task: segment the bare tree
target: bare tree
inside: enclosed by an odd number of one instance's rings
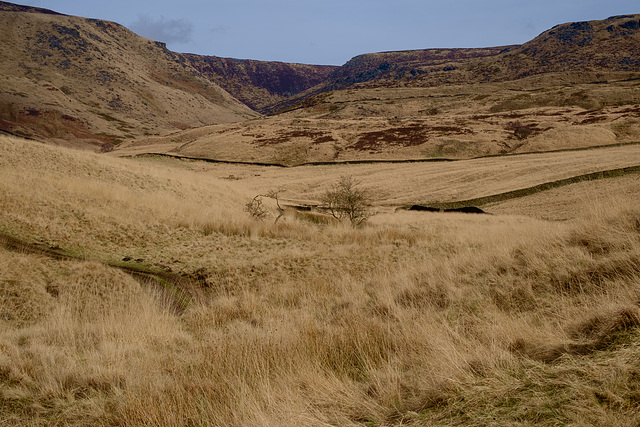
[[[265,194],[256,195],[252,200],[245,205],[244,211],[248,213],[253,218],[259,220],[265,219],[270,214],[268,209],[263,202],[263,197],[275,199],[276,203],[278,214],[274,222],[275,225],[284,214],[286,210],[280,206],[279,199],[279,194],[283,191],[282,187],[278,189],[269,191]]]
[[[252,200],[245,205],[244,211],[248,213],[251,217],[257,220],[261,220],[265,219],[268,215],[268,209],[263,205],[262,195],[256,195]]]
[[[279,188],[275,190],[271,190],[264,195],[266,197],[274,199],[276,201],[276,205],[278,210],[278,215],[275,220],[274,224],[278,222],[278,221],[285,213],[285,209],[283,209],[279,203],[279,195],[283,190],[283,188]]]
[[[331,188],[325,192],[322,198],[323,205],[328,209],[332,216],[341,221],[348,219],[353,226],[359,226],[368,220],[374,214],[369,210],[370,202],[370,198],[367,192],[358,187],[361,183],[350,176],[342,176]]]

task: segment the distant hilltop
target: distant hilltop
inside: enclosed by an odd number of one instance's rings
[[[4,79],[0,91],[0,130],[32,138],[45,138],[66,145],[99,145],[107,142],[117,144],[123,140],[208,125],[235,122],[313,105],[318,95],[330,91],[370,88],[433,87],[444,85],[511,81],[537,75],[574,73],[574,81],[606,81],[611,73],[640,73],[640,15],[621,15],[598,21],[569,23],[555,26],[525,44],[473,49],[431,49],[363,54],[355,57],[340,67],[224,58],[172,52],[162,43],[141,37],[115,22],[69,16],[45,9],[0,2],[0,23],[4,31],[0,45],[0,72]]]

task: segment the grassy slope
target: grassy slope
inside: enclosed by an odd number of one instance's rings
[[[513,156],[493,157],[451,162],[356,164],[301,166],[293,168],[190,162],[181,163],[186,167],[222,178],[231,178],[239,184],[255,193],[265,193],[272,189],[281,189],[281,197],[291,204],[317,204],[323,192],[342,175],[352,175],[362,182],[363,187],[371,193],[375,208],[382,211],[401,206],[420,203],[429,204],[471,199],[522,189],[549,182],[611,169],[638,166],[640,157],[640,144],[589,150],[542,153]],[[152,164],[173,161],[159,158],[149,158],[142,161]]]
[[[640,93],[638,80],[611,75],[608,84],[573,84],[571,76],[551,74],[531,77],[510,82],[443,86],[428,88],[380,88],[336,91],[322,94],[306,100],[305,107],[275,116],[233,124],[205,127],[167,135],[142,138],[125,142],[118,151],[122,156],[148,152],[167,153],[221,160],[267,162],[291,165],[313,162],[360,160],[384,160],[449,158],[466,159],[481,156],[582,148],[638,141]]]
[[[0,231],[30,241],[39,241],[81,256],[83,260],[54,260],[31,254],[0,250],[0,423],[36,425],[177,425],[190,423],[220,425],[555,425],[559,424],[634,425],[640,422],[638,346],[640,259],[640,213],[634,200],[609,198],[597,204],[578,199],[578,218],[562,224],[520,216],[474,216],[409,213],[381,214],[363,229],[316,225],[289,218],[276,224],[251,222],[241,208],[258,190],[256,172],[273,186],[296,177],[269,175],[271,170],[157,160],[124,160],[67,150],[0,136]],[[180,315],[172,314],[161,298],[126,274],[103,263],[125,257],[200,279],[199,297]],[[408,180],[385,171],[389,193],[379,193],[383,205]],[[637,187],[607,179],[607,193]],[[535,169],[519,174],[524,184],[540,178]],[[339,171],[367,179],[369,174],[349,167]],[[314,199],[311,187],[298,189],[301,198]],[[491,176],[505,164],[495,164],[484,172]],[[446,176],[434,176],[431,183],[446,182]],[[244,179],[221,179],[232,174]]]
[[[210,124],[235,122],[259,116],[218,86],[203,77],[181,57],[167,50],[165,45],[138,36],[120,25],[112,22],[68,16],[0,10],[0,22],[4,30],[0,45],[2,85],[0,89],[0,127],[15,134],[54,143],[81,148],[92,148],[104,142],[116,144],[124,139]]]
[[[546,220],[564,220],[574,218],[582,213],[576,207],[587,203],[590,198],[593,203],[600,203],[609,197],[614,184],[616,195],[631,200],[640,200],[640,175],[633,174],[625,177],[615,178],[615,184],[605,181],[590,181],[571,184],[563,188],[554,189],[520,198],[497,202],[485,207],[493,213],[505,215],[514,214],[524,214]]]

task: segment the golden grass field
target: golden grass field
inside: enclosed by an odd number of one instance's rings
[[[567,425],[638,426],[640,415],[640,174],[574,184],[482,207],[493,216],[395,211],[402,205],[468,199],[522,188],[592,172],[638,165],[640,145],[465,160],[455,162],[306,166],[291,168],[207,163],[156,157],[122,158],[66,149],[0,135],[0,311],[0,425],[61,425],[152,426],[199,425],[236,426],[298,426]],[[322,194],[339,176],[354,176],[372,196],[374,216],[363,227],[318,223],[292,211],[275,224],[275,205],[270,201],[271,217],[257,222],[242,209],[253,196],[277,189],[283,203],[317,204]]]

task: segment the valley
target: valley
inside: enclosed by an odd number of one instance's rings
[[[580,419],[596,424],[609,415],[635,422],[638,416],[635,403],[592,412],[593,383],[612,395],[633,402],[637,363],[639,214],[640,176],[636,173],[594,181],[585,181],[482,207],[492,215],[395,211],[397,204],[440,195],[448,200],[492,194],[593,170],[629,164],[639,149],[635,146],[434,163],[335,165],[291,168],[221,164],[156,157],[119,158],[0,136],[0,231],[2,354],[1,421],[11,424],[81,424],[87,420],[104,424],[146,425],[149,416],[162,426],[189,420],[216,425],[260,423],[256,416],[308,424],[360,425],[363,418],[394,426],[398,416],[417,426],[436,422],[468,424],[485,417],[499,417],[504,426],[524,416],[549,424]],[[310,203],[341,174],[354,175],[373,196],[374,215],[363,228],[318,223],[313,216],[289,214],[276,223],[277,207],[267,199],[268,217],[258,222],[243,210],[250,198],[277,187],[283,202]],[[590,382],[557,381],[558,371],[574,375],[589,371]],[[515,410],[494,401],[505,392],[521,400]],[[307,409],[328,400],[333,403],[320,415]],[[566,403],[558,402],[558,386],[567,393]],[[548,405],[559,408],[540,417]]]
[[[173,426],[177,425],[252,426],[638,425],[640,421],[640,58],[640,15],[617,16],[597,21],[560,24],[526,44],[477,49],[438,49],[362,54],[340,67],[245,60],[170,52],[163,43],[145,39],[115,23],[0,2],[0,253],[0,424],[23,426]],[[354,186],[365,220],[359,223],[332,217],[331,193],[347,178]],[[481,208],[483,215],[442,211],[454,207]]]

